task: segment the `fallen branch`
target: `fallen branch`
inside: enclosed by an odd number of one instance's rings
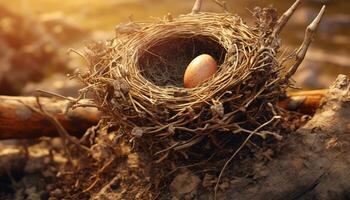
[[[54,137],[59,135],[56,128],[47,117],[38,111],[39,109],[35,97],[20,97],[0,96],[0,140],[7,139],[24,139],[37,138],[43,136]],[[66,112],[70,102],[67,100],[60,100],[49,98],[40,98],[40,102],[44,110],[58,120],[71,136],[81,137],[89,127],[97,124],[100,118],[101,114],[96,108],[77,108],[73,110],[70,109]],[[311,91],[304,91],[287,93],[287,97],[279,102],[278,105],[282,108],[287,110],[300,112],[306,114],[313,114],[319,106],[322,99],[328,90],[313,90]]]
[[[323,98],[324,98],[328,90],[324,89],[322,90],[298,91],[299,92],[288,92],[285,99],[281,100],[278,104],[278,106],[286,110],[299,112],[305,114],[314,114],[315,112],[319,107]]]
[[[46,116],[39,112],[38,113],[39,108],[35,97],[20,97],[0,96],[0,139],[26,139],[35,138],[43,136],[53,137],[58,135],[57,129]],[[40,102],[43,109],[58,120],[71,136],[72,135],[79,137],[90,127],[97,124],[100,118],[100,114],[96,108],[77,108],[73,110],[69,109],[70,101],[66,100],[60,100],[48,98],[40,98]]]

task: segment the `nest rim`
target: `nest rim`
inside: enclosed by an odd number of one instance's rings
[[[180,107],[194,105],[190,103],[200,99],[204,102],[209,101],[217,96],[222,95],[222,91],[227,90],[230,86],[240,84],[242,76],[244,78],[249,75],[250,70],[243,67],[248,67],[237,61],[240,55],[234,53],[235,51],[239,52],[240,47],[235,44],[236,40],[240,40],[250,52],[241,52],[244,60],[248,62],[250,59],[244,59],[260,49],[254,48],[259,42],[259,37],[258,33],[253,31],[238,17],[231,14],[223,13],[224,14],[202,13],[195,16],[195,18],[191,15],[184,15],[177,18],[173,21],[169,21],[148,25],[140,31],[135,33],[129,41],[125,44],[126,50],[130,49],[130,53],[126,52],[122,65],[127,69],[129,74],[128,84],[131,88],[137,88],[134,94],[136,96],[140,95],[149,96],[151,90],[152,96],[160,100],[164,104],[173,104],[174,101]],[[194,37],[205,37],[210,38],[225,50],[225,56],[224,60],[219,66],[218,72],[210,79],[194,88],[188,88],[172,86],[168,87],[160,86],[153,83],[148,78],[143,76],[139,65],[139,59],[142,55],[142,51],[149,48],[158,43],[166,40],[172,37],[181,37],[184,35]],[[229,35],[233,33],[224,33],[228,28],[224,26],[231,26],[237,29],[234,31],[241,30],[235,35]],[[117,72],[116,78],[122,76],[122,72]],[[224,23],[212,23],[222,21]],[[240,38],[241,34],[245,36]],[[271,51],[270,54],[275,53]],[[148,103],[155,103],[151,101]]]
[[[127,140],[138,141],[141,146],[159,144],[153,148],[151,154],[156,155],[162,154],[163,150],[179,150],[186,149],[200,142],[204,137],[216,132],[249,133],[263,124],[277,120],[274,107],[269,106],[277,101],[280,95],[287,86],[280,62],[277,57],[278,47],[265,42],[265,30],[258,27],[249,26],[238,16],[228,13],[201,13],[194,15],[182,15],[174,19],[163,19],[155,23],[128,23],[128,32],[117,32],[117,37],[107,43],[91,48],[90,61],[90,76],[83,79],[95,96],[95,102],[106,116],[114,124],[119,126]],[[195,88],[171,87],[165,87],[154,84],[142,75],[139,64],[140,50],[156,44],[175,35],[188,35],[214,38],[225,50],[226,54],[218,72],[212,78]],[[269,130],[274,127],[263,127]],[[258,135],[257,131],[253,132]]]

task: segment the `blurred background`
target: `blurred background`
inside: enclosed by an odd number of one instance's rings
[[[113,38],[115,26],[119,23],[128,22],[130,18],[136,21],[153,21],[169,13],[175,16],[182,14],[189,13],[195,0],[73,0],[0,0],[0,95],[32,95],[38,88],[62,94],[68,96],[76,96],[76,92],[81,86],[77,81],[67,79],[66,74],[72,72],[77,68],[82,68],[85,64],[81,56],[69,52],[70,47],[81,52],[89,42]],[[310,49],[302,66],[297,73],[295,77],[298,86],[309,89],[327,88],[339,73],[350,75],[350,0],[303,0],[303,3],[288,24],[282,35],[283,41],[283,47],[292,50],[300,45],[303,39],[306,26],[312,21],[323,4],[327,5],[326,14],[319,28],[317,35]],[[251,11],[257,6],[266,7],[271,5],[277,8],[279,13],[283,13],[294,1],[290,0],[226,0],[229,12],[236,13],[245,19],[248,23],[252,23],[252,16]],[[203,11],[222,12],[222,8],[217,5],[213,0],[204,0]]]

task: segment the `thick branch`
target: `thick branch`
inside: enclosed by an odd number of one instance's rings
[[[39,110],[35,97],[18,97],[0,96],[0,139],[12,139],[10,138],[22,139],[35,138],[43,136],[57,136],[58,134],[55,127]],[[44,110],[57,119],[70,134],[78,137],[85,133],[86,130],[90,127],[97,124],[100,118],[100,114],[96,108],[79,108],[65,112],[70,102],[67,100],[58,100],[47,98],[40,98],[40,102]]]
[[[305,114],[314,114],[315,112],[319,107],[323,98],[324,98],[328,90],[324,89],[322,90],[298,91],[299,92],[288,92],[285,99],[283,99],[278,102],[278,106],[284,109],[291,111],[296,111]]]
[[[24,139],[35,138],[43,136],[53,137],[58,136],[55,126],[49,121],[45,115],[40,112],[35,97],[18,97],[0,96],[0,139]],[[59,100],[47,98],[40,98],[40,102],[44,110],[57,119],[68,132],[70,134],[79,137],[83,135],[88,128],[98,123],[101,116],[101,113],[96,108],[77,108],[66,113],[66,109],[69,105],[69,100]],[[312,91],[304,91],[287,93],[287,97],[278,103],[279,106],[287,110],[297,111],[306,114],[313,114],[318,107],[327,90],[316,90]]]

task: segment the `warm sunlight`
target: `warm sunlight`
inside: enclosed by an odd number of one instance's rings
[[[216,199],[348,199],[350,184],[349,165],[350,123],[350,0],[105,0],[0,0],[0,200],[42,199],[46,200],[71,199],[111,200],[156,199],[164,200],[197,199],[203,200]]]

